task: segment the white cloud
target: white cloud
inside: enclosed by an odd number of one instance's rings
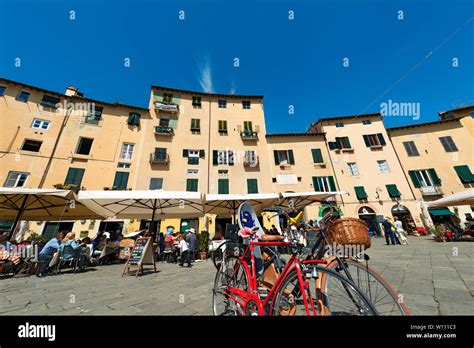
[[[204,57],[204,62],[198,65],[199,71],[199,81],[202,88],[204,92],[210,93],[214,93],[213,87],[212,84],[212,76],[211,69],[210,60],[208,57]]]

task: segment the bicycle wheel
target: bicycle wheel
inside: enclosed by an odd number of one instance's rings
[[[343,261],[347,271],[349,272],[353,282],[365,295],[375,307],[380,315],[400,315],[404,316],[409,315],[409,312],[397,293],[388,282],[379,273],[363,264],[351,259],[344,259]],[[333,270],[342,276],[347,277],[343,268],[335,258],[334,260],[329,262],[326,267]]]
[[[307,304],[311,313],[310,297],[314,303],[317,315],[330,315],[334,316],[347,315],[362,316],[377,315],[377,312],[373,306],[360,290],[351,282],[347,278],[343,277],[331,270],[318,266],[310,266],[311,271],[314,267],[318,277],[316,281],[309,281],[308,286],[305,292],[307,299]],[[299,284],[296,269],[285,278],[275,297],[273,304],[273,315],[307,315],[303,298],[303,293]],[[320,287],[318,284],[322,277],[325,277],[324,288]]]
[[[221,315],[228,316],[243,315],[244,311],[242,307],[234,300],[230,298],[228,291],[229,288],[235,288],[246,291],[248,290],[249,278],[245,268],[242,266],[239,258],[235,256],[226,256],[226,262],[222,263],[220,268],[218,270],[214,282],[212,303],[214,316]]]

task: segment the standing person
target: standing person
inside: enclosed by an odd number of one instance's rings
[[[186,238],[186,241],[189,247],[189,258],[191,262],[193,262],[195,258],[195,255],[197,251],[198,247],[198,243],[196,235],[196,232],[194,228],[189,229],[189,233]]]
[[[162,256],[165,249],[165,238],[163,233],[161,232],[159,233],[158,246],[159,250],[158,254],[158,258],[156,259],[160,259]]]
[[[382,223],[383,228],[385,233],[386,244],[389,245],[391,244],[394,245],[396,244],[394,236],[392,229],[392,225],[390,221],[389,221],[387,217],[385,217],[383,222]]]
[[[187,263],[187,267],[191,267],[191,263],[189,255],[189,247],[185,240],[184,236],[180,236],[179,239],[178,247],[180,251],[180,261],[179,265],[182,267],[183,267],[185,262]]]
[[[401,221],[399,220],[397,216],[395,216],[394,219],[394,224],[397,236],[401,242],[401,244],[408,245],[408,241],[406,237],[406,233],[404,229],[403,230],[403,225]]]
[[[48,241],[39,254],[38,259],[39,261],[43,262],[38,271],[36,275],[39,277],[43,277],[46,272],[47,274],[50,270],[49,264],[57,250],[58,250],[62,241],[64,237],[64,232],[61,231],[56,233],[55,237]]]

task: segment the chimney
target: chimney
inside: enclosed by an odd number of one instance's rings
[[[78,93],[78,88],[73,86],[68,86],[66,89],[66,93],[64,93],[68,96],[76,96],[80,93]]]

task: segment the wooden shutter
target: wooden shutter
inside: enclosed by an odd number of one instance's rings
[[[200,158],[204,158],[205,156],[205,150],[199,150],[199,156]]]
[[[253,194],[258,193],[258,184],[257,179],[247,179],[247,188],[248,194]]]
[[[198,190],[198,179],[187,179],[186,191],[191,192],[197,192]]]
[[[337,191],[336,188],[335,182],[333,176],[328,176],[328,179],[330,190],[333,192]]]
[[[322,157],[322,153],[320,149],[312,149],[311,152],[312,150],[313,163],[322,163],[324,162]]]
[[[129,175],[129,172],[116,172],[114,183],[113,185],[115,189],[126,189],[127,187]]]
[[[80,187],[85,169],[79,168],[69,168],[64,184],[65,185],[72,184],[77,186]]]
[[[364,142],[366,146],[366,147],[370,147],[370,143],[369,136],[367,135],[363,135]]]
[[[312,178],[313,183],[313,187],[316,192],[321,192],[320,185],[319,187],[318,177],[314,176]]]
[[[385,140],[382,133],[377,133],[377,135],[380,145],[385,146],[386,144]]]
[[[441,186],[441,181],[436,172],[434,168],[430,168],[429,170],[428,168],[428,172],[431,178],[434,185],[435,186]]]
[[[412,181],[415,188],[420,188],[421,186],[420,182],[417,176],[415,171],[408,171],[408,173]]]
[[[218,165],[218,150],[213,150],[213,165]]]
[[[294,165],[295,163],[293,152],[293,150],[288,150],[289,163],[290,165]]]
[[[188,157],[189,153],[190,152],[186,149],[183,149],[183,157]]]
[[[278,152],[277,150],[272,151],[274,152],[274,155],[275,165],[279,165],[280,164]]]

